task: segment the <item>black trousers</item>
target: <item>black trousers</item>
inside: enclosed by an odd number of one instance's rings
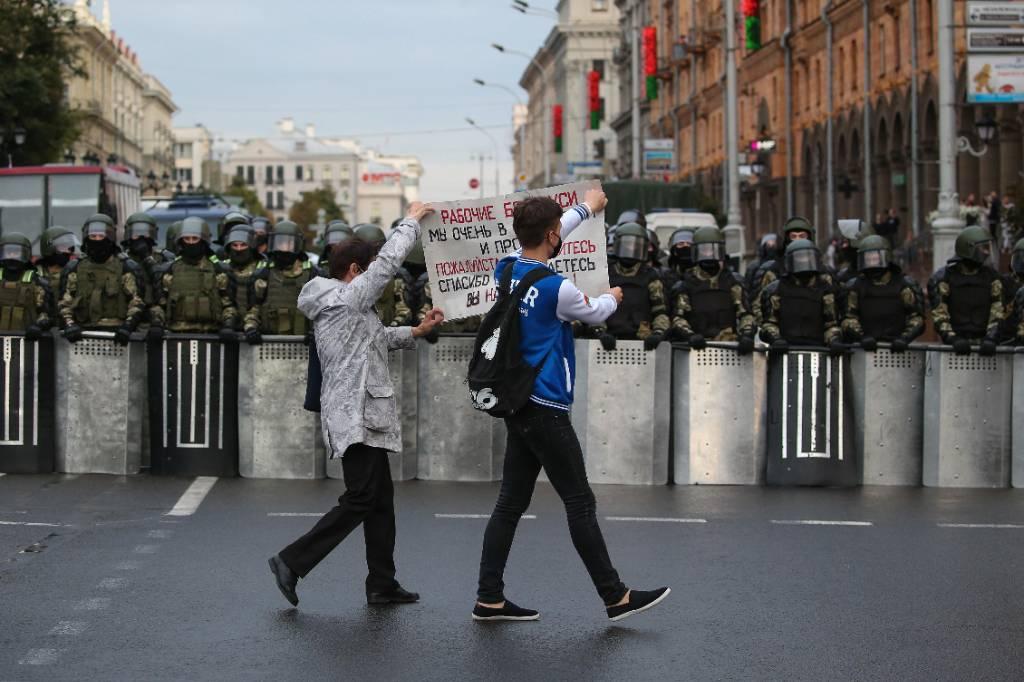
[[[343,473],[346,490],[335,507],[322,517],[310,531],[280,552],[280,556],[293,572],[304,577],[359,525],[363,524],[368,571],[366,587],[374,591],[387,591],[399,585],[395,580],[396,570],[393,557],[396,537],[395,515],[393,502],[394,492],[386,450],[356,443],[347,449],[342,460]]]
[[[497,502],[485,532],[479,576],[478,600],[485,603],[497,603],[505,600],[503,574],[519,520],[530,504],[536,481],[542,467],[565,507],[572,541],[605,605],[615,604],[625,596],[627,590],[611,563],[596,514],[596,501],[587,479],[581,447],[567,412],[530,403],[518,414],[505,420],[508,433],[502,484]]]

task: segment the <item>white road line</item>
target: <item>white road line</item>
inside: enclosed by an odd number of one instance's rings
[[[323,516],[325,512],[283,512],[279,513],[268,513],[267,517],[319,517]]]
[[[624,517],[610,516],[605,518],[606,521],[617,522],[643,522],[666,523],[701,524],[706,524],[708,520],[701,518],[683,518],[661,517]]]
[[[873,526],[873,522],[863,521],[848,521],[826,520],[771,520],[771,524],[782,525],[801,525],[824,526],[851,526],[860,527]]]
[[[137,554],[153,554],[159,549],[159,545],[138,545],[134,547],[133,552]]]
[[[50,665],[56,663],[63,650],[54,648],[36,648],[30,650],[23,658],[18,661],[18,665]]]
[[[197,477],[195,480],[182,495],[172,509],[164,515],[168,516],[190,516],[195,513],[216,482],[217,477]]]
[[[101,580],[98,585],[98,589],[111,590],[117,590],[125,588],[127,586],[128,582],[126,578],[106,578]]]
[[[11,515],[27,515],[29,511],[19,510],[12,510],[10,511],[6,510],[4,511],[0,511],[0,514]]]
[[[52,635],[57,635],[76,636],[82,633],[87,627],[87,623],[79,621],[59,621],[57,625],[47,634]]]
[[[38,522],[27,522],[5,521],[0,521],[0,525],[15,526],[44,527],[65,527],[65,524],[44,523]]]
[[[434,514],[435,518],[442,519],[490,519],[491,515],[489,514]],[[524,515],[520,518],[528,520],[534,520],[538,517],[535,515]]]
[[[141,562],[135,561],[124,561],[115,565],[115,570],[126,571],[138,570],[141,566]]]
[[[172,535],[173,531],[169,530],[150,530],[147,534],[148,538],[161,539],[167,539]]]
[[[6,476],[6,473],[0,473],[0,477],[2,477]]]
[[[938,523],[937,526],[941,528],[955,528],[978,529],[1024,529],[1024,524],[1000,523]]]
[[[102,597],[98,598],[92,598],[81,601],[74,605],[74,610],[82,611],[84,610],[88,611],[103,610],[108,609],[111,603],[111,598]]]

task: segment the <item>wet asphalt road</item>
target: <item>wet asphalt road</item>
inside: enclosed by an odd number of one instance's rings
[[[1021,679],[1024,651],[1024,492],[865,488],[852,491],[706,487],[596,487],[599,511],[613,560],[628,585],[644,588],[671,585],[674,594],[656,610],[612,626],[571,546],[559,500],[548,486],[539,485],[529,519],[522,521],[506,577],[510,599],[543,610],[540,622],[481,626],[470,621],[484,519],[435,516],[489,513],[498,484],[399,483],[399,580],[424,596],[418,605],[382,608],[365,605],[362,537],[357,531],[299,587],[301,607],[292,610],[272,584],[265,559],[314,523],[316,518],[269,514],[316,514],[327,510],[340,492],[340,482],[218,480],[191,516],[168,516],[193,479],[7,475],[0,478],[0,680],[9,680],[610,679]],[[808,525],[807,521],[854,522],[862,525]]]

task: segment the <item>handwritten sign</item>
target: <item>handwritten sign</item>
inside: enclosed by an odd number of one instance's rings
[[[456,320],[486,313],[495,302],[497,294],[492,274],[500,259],[520,248],[513,226],[513,211],[516,204],[531,196],[549,196],[565,210],[582,203],[586,190],[601,188],[596,180],[536,190],[531,190],[494,198],[433,204],[437,211],[422,222],[422,237],[434,304],[444,312],[446,319]],[[559,256],[548,263],[551,268],[571,281],[587,295],[597,296],[609,289],[603,212],[583,222],[565,241]]]

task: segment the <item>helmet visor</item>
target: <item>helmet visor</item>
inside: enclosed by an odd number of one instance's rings
[[[1011,267],[1014,272],[1018,274],[1024,274],[1024,251],[1016,251],[1012,254],[1011,261]]]
[[[300,239],[294,235],[280,234],[271,234],[269,242],[269,251],[274,252],[278,252],[297,253],[300,249]]]
[[[820,260],[818,252],[814,249],[807,248],[791,252],[786,255],[787,269],[792,273],[796,274],[809,272],[816,273],[820,271]]]
[[[334,230],[327,233],[325,237],[325,243],[331,246],[339,244],[352,239],[353,234],[345,230]]]
[[[209,237],[208,229],[204,229],[205,225],[201,220],[186,219],[182,224],[178,234],[178,238],[189,237],[198,237],[204,241],[208,241]]]
[[[66,253],[71,254],[80,248],[80,243],[76,235],[70,234],[64,234],[51,241],[50,243],[55,253]]]
[[[721,261],[724,257],[724,244],[717,242],[712,242],[696,245],[696,262],[711,261]]]
[[[110,232],[114,230],[111,226],[103,222],[95,221],[87,224],[84,231],[86,238],[98,235],[104,238],[110,238]]]
[[[628,235],[623,235],[616,240],[615,251],[615,257],[622,259],[642,260],[646,259],[648,243],[647,239],[638,236]]]
[[[0,260],[10,260],[28,263],[29,259],[29,255],[28,251],[24,246],[17,244],[3,244],[0,248]]]
[[[252,221],[251,226],[255,233],[267,233],[269,229],[269,223],[264,219],[258,219]]]
[[[971,259],[978,263],[986,263],[990,261],[992,254],[992,241],[981,241],[972,244]]]
[[[235,227],[229,231],[224,240],[224,244],[228,246],[234,243],[241,243],[248,247],[252,247],[254,236],[250,229],[243,227]]]
[[[670,240],[669,247],[673,248],[680,244],[689,244],[693,242],[694,235],[692,231],[678,231],[671,236]]]
[[[858,270],[881,269],[889,268],[890,263],[889,252],[885,250],[869,250],[858,253]]]
[[[155,234],[156,230],[155,226],[145,222],[138,221],[130,224],[127,226],[128,232],[128,239],[133,240],[139,238],[155,239]]]

